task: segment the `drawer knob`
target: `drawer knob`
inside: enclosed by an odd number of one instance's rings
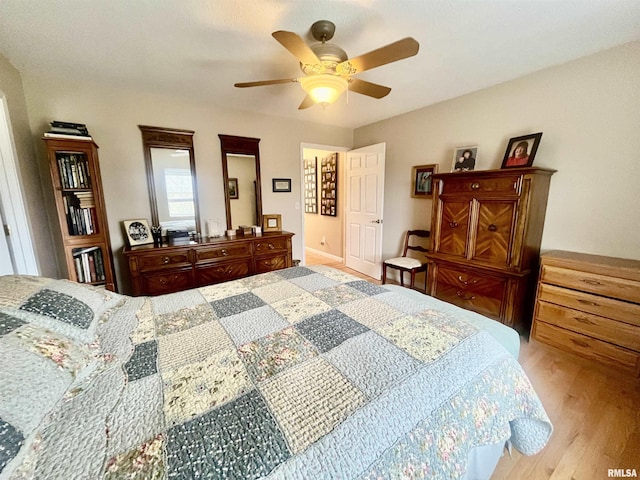
[[[449,222],[449,227],[452,228],[456,228],[458,225],[458,223],[454,221],[450,221],[452,222]]]
[[[460,282],[466,286],[469,285],[473,285],[477,284],[478,280],[476,279],[472,279],[471,281],[465,280],[463,278],[460,274],[458,277],[459,282]]]
[[[471,184],[471,189],[474,190],[478,190],[480,188],[480,184],[477,182],[475,182]]]
[[[227,256],[228,255],[228,251],[226,249],[222,249],[221,252],[223,256]]]
[[[467,295],[466,292],[465,292],[458,290],[456,293],[456,295],[462,299],[467,301],[470,300],[474,300],[476,296],[472,295]]]
[[[498,231],[497,230],[497,226],[495,224],[491,224],[488,226],[488,230],[492,232]]]
[[[272,250],[273,249],[276,247],[271,243],[269,243],[268,246],[268,248]]]
[[[170,261],[170,257],[166,256],[163,259],[163,263],[166,264],[168,264]]]

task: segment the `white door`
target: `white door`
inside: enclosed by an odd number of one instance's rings
[[[386,144],[382,143],[349,151],[346,156],[345,181],[346,194],[345,263],[347,267],[379,280],[381,276],[381,271],[384,186],[385,152]]]

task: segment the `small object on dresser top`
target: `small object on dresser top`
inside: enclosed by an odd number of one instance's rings
[[[184,230],[167,230],[166,236],[167,240],[170,245],[175,245],[188,244],[190,241],[190,236],[188,231]]]
[[[252,227],[250,226],[244,225],[240,225],[238,228],[238,233],[244,235],[248,235],[252,234]]]
[[[236,231],[232,229],[228,229],[230,230],[226,230],[226,233],[227,237],[235,237],[236,235]]]

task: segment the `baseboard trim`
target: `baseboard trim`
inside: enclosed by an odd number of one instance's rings
[[[344,263],[344,259],[343,257],[339,257],[325,252],[308,247],[305,247],[305,251],[307,251],[310,253],[330,259],[337,262],[341,262]]]

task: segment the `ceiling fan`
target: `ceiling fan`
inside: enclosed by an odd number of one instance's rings
[[[282,79],[237,83],[233,86],[241,88],[289,83],[293,82],[300,83],[307,95],[298,108],[305,109],[317,103],[325,106],[334,102],[347,90],[379,99],[384,97],[390,93],[391,88],[353,77],[361,72],[416,55],[419,49],[419,44],[415,39],[408,37],[364,54],[350,59],[342,48],[327,41],[332,39],[335,32],[335,25],[327,20],[320,20],[311,25],[311,33],[320,43],[309,46],[297,33],[279,30],[271,34],[274,38],[299,60],[301,69],[306,76],[290,79]]]

